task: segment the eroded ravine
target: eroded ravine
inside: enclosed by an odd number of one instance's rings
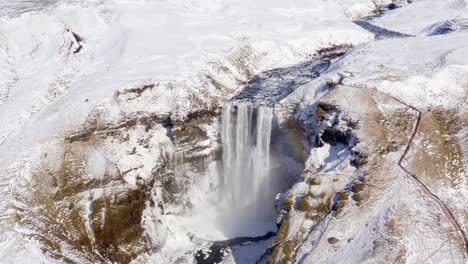
[[[192,260],[201,263],[216,263],[228,261],[234,250],[258,244],[260,248],[249,261],[235,259],[238,263],[269,262],[316,263],[324,260],[313,257],[334,248],[346,253],[362,239],[374,243],[374,248],[362,254],[377,254],[383,244],[395,249],[388,258],[397,262],[405,258],[405,248],[395,243],[396,238],[406,238],[398,224],[398,195],[417,191],[405,187],[409,183],[402,180],[400,193],[396,192],[395,179],[403,178],[395,169],[399,167],[439,206],[463,239],[466,253],[467,241],[465,233],[448,205],[402,162],[407,156],[419,129],[422,112],[413,106],[375,89],[343,84],[343,74],[334,71],[334,62],[352,48],[346,45],[322,49],[315,60],[250,76],[242,91],[221,107],[219,100],[181,118],[172,113],[148,113],[142,110],[128,113],[115,124],[106,123],[106,115],[91,117],[81,130],[68,136],[59,148],[41,157],[42,164],[36,169],[31,187],[35,190],[31,199],[26,201],[20,194],[18,200],[25,204],[15,204],[17,223],[37,232],[27,235],[44,243],[43,250],[53,258],[72,263],[84,260],[91,262],[138,262],[143,255],[164,255],[166,262],[181,263]],[[114,99],[122,109],[127,109],[130,101],[137,105],[161,92],[157,84],[150,84],[117,93]],[[374,236],[356,238],[341,228],[353,214],[363,214],[356,223],[364,226],[360,229]],[[379,38],[410,36],[364,24],[368,30],[374,30]],[[266,228],[256,228],[260,218],[270,223]],[[421,198],[416,203],[429,208]],[[373,218],[385,219],[375,225]],[[172,236],[174,244],[166,243]],[[368,211],[378,215],[368,217]],[[146,164],[158,164],[150,168]]]
[[[238,95],[224,105],[221,117],[221,138],[223,150],[223,171],[221,187],[233,218],[239,218],[237,222],[243,222],[243,219],[249,219],[249,225],[256,226],[256,221],[260,222],[267,221],[273,225],[266,235],[260,234],[255,237],[236,237],[221,241],[215,241],[207,248],[198,250],[195,254],[196,263],[218,263],[222,260],[226,250],[235,247],[264,241],[275,235],[276,228],[274,220],[276,213],[273,206],[276,194],[285,191],[289,185],[297,180],[300,176],[293,174],[285,177],[284,168],[290,166],[284,163],[279,142],[284,141],[287,133],[296,133],[293,128],[280,128],[274,116],[274,105],[300,87],[316,78],[329,67],[331,63],[329,59],[316,60],[282,69],[275,69],[255,76]],[[302,148],[299,142],[295,142],[298,149]],[[299,168],[303,160],[297,160]],[[223,203],[224,196],[219,203]],[[328,54],[333,54],[332,49]],[[340,52],[340,47],[336,50]]]

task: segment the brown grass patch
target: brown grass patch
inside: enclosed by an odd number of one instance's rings
[[[91,263],[102,263],[106,260],[119,263],[128,263],[142,251],[145,245],[141,238],[143,230],[140,224],[143,210],[148,197],[144,186],[130,188],[123,180],[122,175],[112,175],[106,174],[98,179],[88,176],[87,165],[89,153],[99,145],[100,139],[93,131],[76,140],[65,140],[63,147],[63,154],[55,158],[46,158],[41,166],[37,168],[31,184],[32,195],[23,202],[28,205],[26,210],[18,210],[17,217],[18,224],[36,231],[35,238],[42,242],[44,251],[52,257],[68,263],[77,263],[84,261]],[[92,192],[97,189],[102,189],[102,195],[94,199]]]
[[[462,120],[458,119],[456,114],[449,110],[446,113],[439,109],[438,111],[428,112],[423,113],[420,126],[417,137],[419,143],[416,147],[416,155],[413,161],[413,169],[419,175],[424,176],[434,181],[441,181],[446,183],[451,186],[456,187],[460,183],[465,172],[464,169],[463,157],[459,143],[452,133],[456,132]]]

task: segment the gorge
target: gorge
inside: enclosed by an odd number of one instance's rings
[[[26,263],[243,264],[418,264],[422,263],[465,264],[468,258],[467,230],[468,168],[468,5],[466,0],[300,0],[290,1],[174,0],[170,1],[136,0],[54,0],[0,1],[0,230],[0,264]]]

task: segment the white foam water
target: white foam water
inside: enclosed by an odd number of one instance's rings
[[[276,193],[280,191],[278,181],[274,178],[276,166],[274,166],[270,147],[272,130],[273,112],[272,108],[241,102],[229,102],[223,107],[221,127],[221,133],[223,152],[222,162],[215,162],[211,163],[205,177],[198,177],[196,182],[190,188],[188,196],[193,207],[191,211],[182,217],[174,214],[166,216],[174,225],[170,227],[177,232],[181,230],[187,230],[190,234],[202,239],[215,241],[248,236],[260,236],[276,229],[274,203]]]
[[[221,133],[223,149],[223,181],[222,188],[227,204],[233,209],[237,211],[242,210],[253,213],[258,216],[262,216],[272,211],[267,204],[271,204],[274,198],[268,179],[270,172],[270,145],[273,114],[272,108],[265,106],[256,106],[250,103],[239,102],[235,103],[229,103],[224,106],[222,116],[222,124]]]

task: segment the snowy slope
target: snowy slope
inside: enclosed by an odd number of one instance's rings
[[[52,9],[27,13],[11,18],[5,16],[2,20],[2,61],[8,63],[2,72],[2,78],[7,84],[2,89],[2,122],[9,124],[2,128],[2,142],[17,134],[22,126],[39,114],[42,126],[53,131],[80,122],[95,102],[110,95],[117,90],[149,82],[178,81],[194,90],[200,84],[197,75],[210,70],[210,66],[220,63],[229,67],[225,59],[244,46],[251,47],[260,60],[251,66],[257,71],[271,67],[294,63],[330,43],[359,43],[369,39],[370,35],[349,21],[337,3],[325,3],[324,7],[301,1],[295,3],[281,2],[275,5],[258,1],[253,4],[230,3],[221,1],[177,2],[125,1],[97,3],[73,1],[58,4]],[[66,28],[83,37],[83,50],[76,54],[72,54],[71,41],[67,35]],[[180,111],[187,111],[191,102],[185,102],[173,107]],[[52,113],[64,108],[74,110],[62,111],[57,121]],[[36,2],[25,2],[34,6],[30,9],[38,8]],[[92,101],[86,104],[82,103],[87,97]],[[330,13],[322,19],[325,10]],[[46,109],[51,108],[51,100],[56,109]],[[211,71],[219,71],[215,65]],[[30,91],[32,85],[39,87]],[[182,94],[187,91],[175,91]]]
[[[416,1],[409,5],[389,11],[368,21],[388,30],[416,35],[369,42],[352,50],[335,62],[321,78],[296,90],[293,94],[281,101],[278,112],[302,103],[299,117],[313,118],[317,116],[316,105],[331,105],[342,110],[345,116],[342,120],[358,120],[359,125],[354,129],[359,143],[353,149],[364,154],[364,165],[356,172],[349,175],[343,173],[343,167],[332,170],[317,166],[304,170],[303,176],[305,180],[283,195],[296,202],[292,207],[285,202],[284,208],[289,214],[280,239],[270,245],[275,250],[268,262],[290,261],[296,263],[466,263],[466,203],[467,199],[466,162],[466,119],[468,86],[466,53],[468,36],[463,26],[464,17],[468,14],[465,1]],[[319,208],[304,212],[303,200],[315,209],[323,196],[330,198],[329,194],[337,191],[344,192],[338,205],[340,209],[321,215]],[[419,125],[410,122],[416,129],[406,154],[398,145],[411,139],[405,119],[409,117],[416,121],[415,114],[419,115]],[[335,85],[328,95],[323,96],[316,89],[331,81],[342,85]],[[308,162],[323,164],[322,157],[312,149]],[[364,192],[350,187],[356,181],[364,182]],[[444,20],[451,21],[452,29],[446,30],[447,26],[438,22]],[[398,165],[399,159],[410,174],[406,176]],[[335,160],[334,153],[330,151],[326,160]],[[387,140],[396,145],[386,149]],[[340,129],[340,122],[335,126]]]
[[[286,123],[293,115],[309,126],[319,100],[339,105],[348,114],[366,125],[355,132],[361,141],[357,149],[375,153],[381,143],[373,131],[372,111],[391,116],[399,111],[414,113],[406,107],[384,96],[390,95],[416,107],[429,116],[432,109],[454,111],[461,128],[453,135],[442,125],[435,130],[430,126],[432,119],[423,119],[423,133],[415,137],[417,144],[410,154],[424,161],[408,160],[418,174],[424,175],[427,185],[448,204],[465,230],[467,191],[466,175],[468,154],[466,120],[468,76],[468,19],[467,4],[462,0],[421,0],[408,4],[396,1],[401,6],[369,20],[372,24],[392,31],[409,34],[415,37],[374,40],[374,34],[354,23],[358,19],[378,13],[377,9],[391,1],[351,0],[322,1],[318,0],[273,1],[207,0],[171,1],[127,0],[18,1],[0,0],[0,162],[0,185],[3,198],[0,202],[0,263],[53,263],[58,258],[43,248],[54,243],[39,238],[58,236],[40,209],[49,209],[44,201],[37,202],[36,182],[46,194],[60,191],[44,173],[44,167],[60,171],[67,162],[76,163],[86,188],[76,184],[76,192],[58,201],[53,194],[50,200],[59,212],[73,204],[82,212],[79,232],[86,234],[90,247],[82,252],[73,248],[74,240],[61,243],[58,251],[72,262],[105,262],[94,226],[96,219],[105,219],[106,211],[93,211],[100,198],[117,201],[119,197],[144,186],[151,186],[151,197],[143,201],[141,223],[144,240],[151,247],[140,250],[140,240],[118,249],[129,253],[136,263],[190,263],[193,252],[208,243],[205,239],[220,240],[234,236],[211,226],[218,221],[216,208],[204,205],[218,202],[218,197],[210,197],[212,183],[216,183],[220,165],[213,161],[219,148],[218,108],[242,89],[253,76],[274,68],[285,69],[286,78],[298,78],[302,72],[287,75],[287,71],[306,61],[316,58],[323,49],[340,46],[353,48],[342,57],[332,61],[319,78],[309,80],[275,104],[275,113],[279,123]],[[387,257],[392,260],[402,254],[406,263],[420,263],[428,260],[443,263],[462,263],[463,258],[456,232],[446,220],[437,227],[440,211],[420,191],[396,166],[381,168],[374,164],[369,169],[377,187],[387,192],[369,191],[371,198],[360,209],[346,207],[338,219],[329,216],[323,235],[313,233],[297,246],[297,259],[310,263],[385,263]],[[311,190],[330,194],[342,190],[360,172],[348,166],[351,151],[325,145],[309,152],[305,168],[323,169],[325,185]],[[178,198],[185,203],[173,205],[168,202],[161,177],[181,177],[186,185]],[[250,262],[264,252],[267,243],[258,246],[238,247],[226,258],[226,262]],[[442,163],[447,171],[452,161],[462,163],[452,174],[432,174],[425,168],[425,149],[431,149],[439,172]],[[291,213],[292,230],[310,229],[314,225],[301,213]],[[388,243],[388,237],[401,240],[396,253],[373,250],[374,243]],[[339,81],[342,86],[326,100],[323,84]],[[305,182],[300,182],[289,191],[298,197],[305,195]],[[417,217],[420,212],[421,218],[413,231],[404,216]],[[399,158],[392,152],[383,159],[391,165]],[[402,225],[388,234],[389,219]],[[340,241],[337,245],[327,244],[325,237],[337,237]],[[56,222],[69,226],[66,211]],[[394,133],[403,143],[407,130]],[[454,148],[443,149],[444,142],[452,141]],[[455,153],[452,160],[445,161],[445,153]],[[412,206],[412,201],[419,202],[420,210]],[[323,241],[316,245],[318,235],[324,236]],[[352,243],[343,243],[351,236],[355,238]],[[201,165],[191,160],[201,157]],[[346,177],[332,180],[343,173]],[[193,206],[204,210],[192,211]]]
[[[182,118],[192,111],[211,105],[215,98],[225,98],[239,87],[239,82],[247,80],[250,75],[265,69],[294,63],[306,59],[320,48],[335,44],[357,44],[370,40],[373,36],[348,20],[354,13],[367,14],[375,9],[370,1],[315,2],[305,1],[257,1],[253,3],[236,1],[7,1],[0,1],[0,60],[2,64],[0,95],[0,142],[2,186],[9,186],[5,194],[14,194],[17,185],[33,173],[26,168],[34,167],[35,161],[48,147],[50,141],[59,142],[65,135],[82,127],[90,112],[111,106],[116,92],[148,84],[157,84],[158,92],[144,101],[120,109],[113,106],[106,118],[107,123],[118,122],[122,117],[145,111],[160,115],[172,114],[175,119]],[[37,250],[20,237],[10,238],[2,230],[2,252],[9,255],[6,262],[18,262],[17,257],[30,255],[21,250]],[[8,222],[7,226],[14,226],[9,217],[12,213],[8,197],[1,202],[2,220]],[[117,154],[117,162],[123,170],[133,162]],[[220,90],[209,84],[213,79],[225,86],[225,90]],[[146,164],[148,170],[156,164],[150,159]]]

